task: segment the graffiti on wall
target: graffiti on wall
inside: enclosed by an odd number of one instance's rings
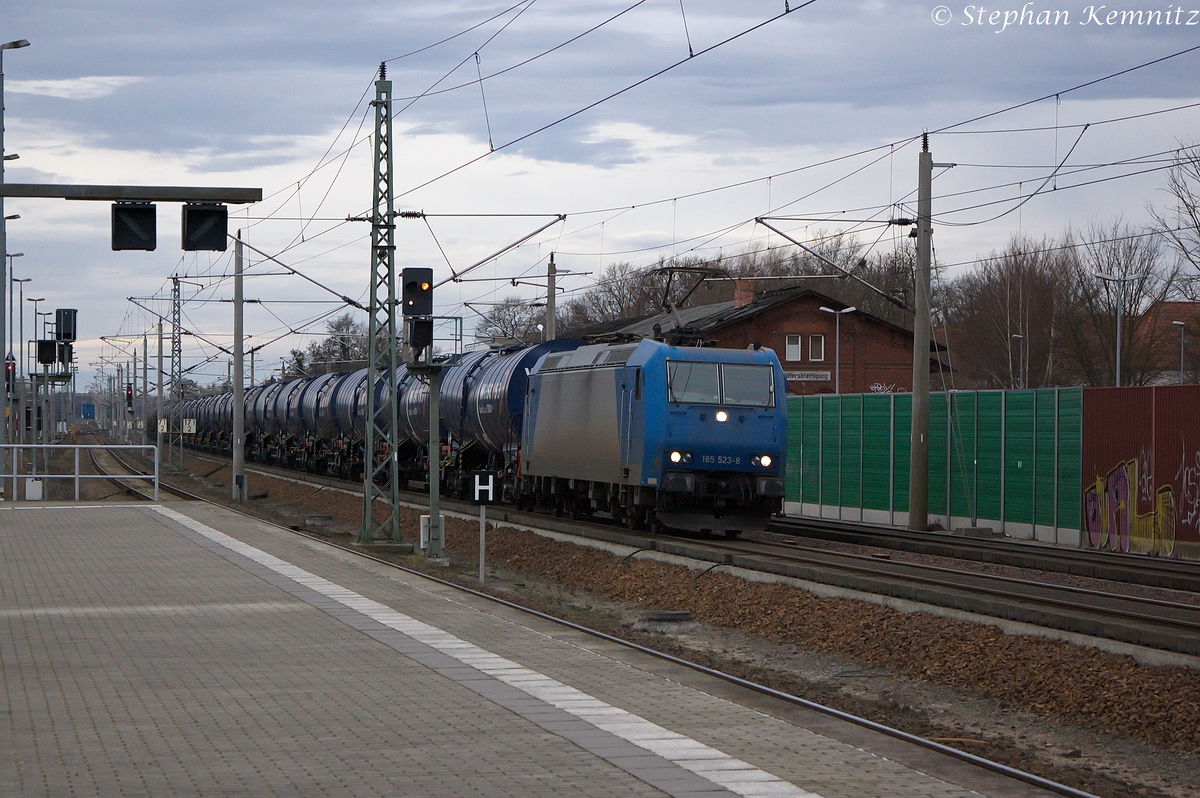
[[[1192,453],[1192,462],[1189,464],[1187,453],[1182,457],[1179,469],[1176,474],[1181,490],[1179,515],[1181,524],[1185,526],[1191,526],[1193,530],[1200,529],[1200,450]]]
[[[1103,477],[1098,477],[1084,491],[1084,512],[1089,544],[1094,548],[1131,553],[1171,556],[1176,538],[1176,505],[1174,488],[1169,484],[1154,488],[1147,452],[1143,451],[1140,457],[1118,463]],[[1142,504],[1153,508],[1143,513],[1138,512]]]

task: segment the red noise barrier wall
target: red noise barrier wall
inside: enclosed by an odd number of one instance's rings
[[[1200,558],[1200,385],[1133,388],[1101,388],[1084,390],[1082,432],[1083,546],[1099,549],[1193,559]]]

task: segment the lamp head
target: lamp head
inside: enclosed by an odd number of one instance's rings
[[[4,50],[17,49],[30,46],[30,41],[23,39],[0,44],[0,50]]]

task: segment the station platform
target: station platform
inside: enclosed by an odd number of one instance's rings
[[[86,506],[29,504],[0,507],[0,664],[3,670],[0,796],[553,796],[816,796],[831,798],[1048,794],[920,748],[767,697],[217,507],[194,503]]]

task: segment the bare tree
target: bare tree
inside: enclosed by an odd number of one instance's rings
[[[981,387],[995,388],[1038,387],[1061,384],[1069,377],[1057,352],[1067,305],[1072,301],[1071,286],[1073,275],[1068,254],[1053,241],[1014,237],[1002,252],[992,254],[975,269],[958,277],[947,287],[945,306],[958,369]]]
[[[640,267],[624,262],[609,265],[600,279],[578,297],[564,304],[561,313],[561,327],[568,332],[603,322],[642,317],[662,311],[666,299],[677,302],[692,288],[692,281],[668,278],[661,270],[671,266],[709,266],[708,261],[689,256],[676,258],[661,258],[653,265]]]
[[[1062,327],[1062,351],[1068,366],[1084,384],[1094,386],[1115,385],[1116,321],[1119,311],[1122,323],[1121,339],[1122,385],[1146,385],[1159,378],[1168,367],[1172,337],[1169,324],[1165,329],[1159,319],[1162,303],[1177,296],[1181,269],[1178,261],[1168,262],[1164,256],[1162,236],[1131,227],[1118,219],[1107,226],[1096,224],[1090,228],[1087,241],[1071,249],[1071,307]],[[1074,234],[1068,230],[1065,243],[1074,244]],[[1101,274],[1113,279],[1101,279]]]
[[[1172,206],[1164,213],[1151,209],[1156,225],[1177,255],[1187,266],[1186,273],[1180,275],[1179,286],[1181,294],[1193,301],[1200,299],[1200,145],[1185,146],[1176,154],[1172,168],[1168,172],[1167,192],[1172,198]]]
[[[819,229],[805,235],[806,245],[811,251],[806,251],[790,244],[761,250],[753,250],[732,256],[719,257],[714,265],[721,266],[735,276],[776,276],[799,275],[807,276],[822,275],[838,276],[838,267],[851,272],[867,263],[863,255],[864,247],[857,237],[839,230],[832,232]]]
[[[283,362],[283,378],[288,379],[356,369],[364,367],[367,359],[367,344],[366,325],[348,311],[325,323],[325,339],[318,341],[310,341],[305,349],[293,349]]]
[[[304,349],[292,349],[287,357],[283,358],[281,365],[281,378],[286,381],[309,375],[309,369],[308,352]]]
[[[545,316],[545,303],[533,303],[519,296],[510,296],[501,300],[482,315],[475,329],[476,339],[495,343],[511,343],[540,340],[542,333],[541,327]]]

